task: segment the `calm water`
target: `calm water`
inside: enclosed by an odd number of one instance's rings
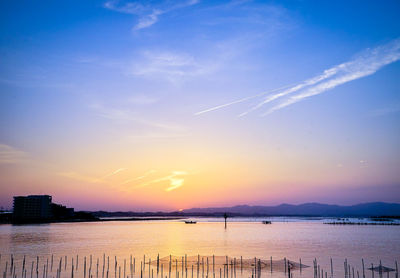
[[[131,253],[136,259],[136,276],[140,274],[140,262],[145,255],[155,260],[158,253],[161,257],[171,255],[181,256],[186,255],[218,255],[247,258],[280,259],[284,257],[294,261],[302,259],[302,263],[312,266],[313,259],[317,258],[320,266],[330,272],[330,258],[333,259],[334,277],[343,277],[343,262],[346,257],[350,265],[361,272],[361,258],[364,258],[366,267],[379,264],[380,259],[383,265],[395,268],[395,261],[400,261],[400,226],[339,226],[325,225],[318,221],[308,221],[275,222],[271,225],[265,225],[255,221],[245,222],[230,222],[226,231],[222,222],[199,222],[193,225],[188,225],[178,221],[155,221],[151,222],[108,222],[86,223],[68,223],[16,226],[10,225],[0,225],[0,251],[1,255],[0,268],[2,276],[5,268],[6,260],[10,264],[10,254],[15,256],[17,277],[21,277],[22,258],[25,254],[27,258],[27,277],[30,277],[31,262],[40,256],[39,273],[43,273],[43,265],[53,253],[57,266],[60,257],[67,256],[68,261],[67,270],[60,274],[64,277],[71,277],[71,259],[79,255],[80,270],[73,277],[83,277],[83,258],[92,255],[94,266],[98,257],[101,265],[103,254],[110,257],[111,264],[114,268],[114,255],[121,266],[126,258],[128,266]],[[294,271],[293,276],[313,277],[313,268],[311,267],[302,272]],[[266,269],[260,276],[284,277],[284,273],[277,271],[271,273]],[[48,278],[56,277],[54,269]],[[367,271],[365,276],[372,277],[371,271]],[[244,277],[251,277],[251,273],[244,273]],[[109,278],[114,278],[113,270]],[[393,271],[389,277],[395,277]],[[219,271],[215,276],[219,278]],[[375,277],[380,277],[376,272]],[[187,276],[191,278],[191,272]]]

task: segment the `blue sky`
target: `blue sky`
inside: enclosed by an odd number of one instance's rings
[[[131,209],[173,209],[181,207],[246,203],[262,204],[315,201],[331,203],[351,203],[369,201],[400,201],[400,97],[399,93],[400,53],[400,3],[396,1],[318,1],[189,1],[5,1],[1,2],[0,64],[0,166],[2,194],[0,204],[9,205],[14,194],[50,193],[73,205],[92,209],[101,201],[106,208]],[[144,176],[149,180],[141,185],[134,181],[128,189],[123,183]],[[97,193],[91,204],[83,205],[94,189]],[[217,195],[230,187],[228,196]],[[173,192],[163,190],[175,186]],[[152,195],[154,200],[142,201]],[[207,110],[231,103],[218,109]]]

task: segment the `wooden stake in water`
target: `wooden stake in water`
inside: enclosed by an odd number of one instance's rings
[[[213,272],[215,275],[215,256],[213,253]]]
[[[287,269],[286,262],[286,256],[284,259],[284,269],[285,267],[284,272],[286,275],[286,269],[287,271],[286,267]]]
[[[204,257],[202,257],[202,278],[204,278]]]
[[[26,259],[24,254],[23,261],[23,265],[22,266],[23,272],[21,277],[23,277],[24,274],[26,270],[25,266],[26,264]],[[1,256],[0,254],[0,258],[1,260]]]
[[[33,275],[33,271],[34,261],[32,261],[31,270],[31,278],[33,278],[32,275]],[[7,269],[7,264],[6,267]]]
[[[109,276],[109,256],[107,256],[107,267],[106,278],[110,277]]]
[[[300,274],[301,272],[301,258],[299,259],[300,267]]]
[[[116,278],[117,268],[117,259],[115,255],[114,271],[114,278]],[[89,276],[88,278],[90,278]]]
[[[87,277],[92,278],[92,274],[91,276],[92,270],[92,255],[90,255],[90,261],[89,272],[89,276]]]
[[[10,269],[10,274],[12,274],[14,263],[13,255],[11,255],[11,259],[9,260],[11,260]]]
[[[39,261],[39,257],[37,256],[36,267],[36,271],[38,277],[38,269]],[[60,269],[61,267],[61,260],[60,262]]]
[[[372,278],[374,278],[373,264],[372,262],[371,264],[371,268]]]
[[[362,274],[363,278],[365,278],[365,270],[364,261],[362,257]]]
[[[168,277],[170,278],[171,274],[171,256],[170,254],[169,262],[169,266]]]
[[[22,271],[21,275],[22,277],[24,272],[25,266],[25,256],[24,254],[22,266]]]
[[[130,255],[130,277],[133,278],[133,268],[132,255]]]
[[[273,264],[272,255],[270,258],[270,264],[271,274],[273,271]]]

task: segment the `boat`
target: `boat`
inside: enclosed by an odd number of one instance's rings
[[[262,221],[263,224],[272,224],[272,222],[270,221]]]
[[[185,224],[195,224],[198,222],[194,221],[186,220],[185,222],[184,220]]]

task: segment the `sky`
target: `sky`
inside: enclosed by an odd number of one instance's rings
[[[196,207],[317,202],[344,205],[375,201],[400,202],[400,5],[400,1],[215,1],[195,0],[167,1],[80,0],[32,1],[0,1],[0,206],[11,209],[13,195],[50,194],[55,202],[84,210],[104,210],[167,211]]]

